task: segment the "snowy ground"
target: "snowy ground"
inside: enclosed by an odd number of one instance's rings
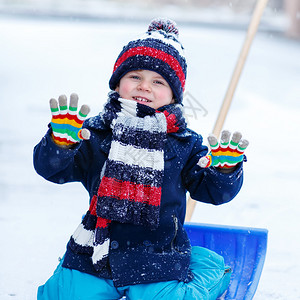
[[[143,32],[148,22],[135,24],[108,23],[39,21],[1,18],[0,23],[0,182],[0,300],[34,300],[37,286],[43,283],[54,270],[59,256],[63,255],[66,243],[87,208],[88,202],[87,194],[79,183],[60,186],[46,182],[35,173],[32,164],[32,149],[46,131],[50,116],[48,100],[63,93],[78,92],[81,102],[91,105],[91,115],[97,114],[105,101],[108,90],[108,82],[114,62],[124,43]],[[300,225],[299,185],[300,173],[296,152],[299,148],[300,78],[300,43],[267,33],[260,33],[256,36],[224,128],[241,130],[251,143],[247,151],[248,161],[245,165],[245,181],[242,191],[231,203],[218,207],[198,204],[192,220],[198,222],[268,228],[269,240],[267,258],[255,300],[277,299],[284,300],[300,299],[300,265],[299,261],[300,243],[298,230]],[[196,116],[189,117],[190,126],[204,136],[209,134],[213,126],[246,32],[181,26],[181,39],[186,48],[189,66],[187,91],[209,112],[205,115],[199,111]]]

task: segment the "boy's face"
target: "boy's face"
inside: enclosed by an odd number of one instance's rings
[[[122,77],[116,90],[120,95],[120,97],[138,102],[138,103],[146,105],[156,109],[165,105],[169,104],[174,103],[173,94],[172,90],[166,80],[159,74],[153,71],[145,70],[139,70],[135,71],[131,71],[126,74]]]

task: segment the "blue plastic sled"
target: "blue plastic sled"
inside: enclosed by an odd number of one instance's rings
[[[192,246],[201,246],[212,250],[223,256],[226,264],[232,268],[232,273],[230,285],[225,297],[226,300],[251,300],[254,296],[259,282],[265,259],[267,247],[267,241],[268,231],[265,229],[242,227],[215,225],[192,223],[186,223],[185,228],[191,241]]]

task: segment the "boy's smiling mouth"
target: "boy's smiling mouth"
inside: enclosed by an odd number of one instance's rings
[[[152,102],[152,101],[146,98],[137,96],[136,96],[131,97],[136,101],[140,102],[144,102],[148,103]]]

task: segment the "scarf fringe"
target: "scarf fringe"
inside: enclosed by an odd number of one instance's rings
[[[94,246],[94,252],[93,250],[92,260],[94,267],[97,270],[95,271],[99,271],[107,264],[108,260],[108,256],[110,244],[110,239],[108,238],[101,244],[97,244],[99,245]]]
[[[71,237],[69,243],[69,245],[74,252],[77,253],[86,253],[91,255],[93,252],[94,245],[93,244],[95,232],[94,230],[86,230],[83,224],[81,222]]]

